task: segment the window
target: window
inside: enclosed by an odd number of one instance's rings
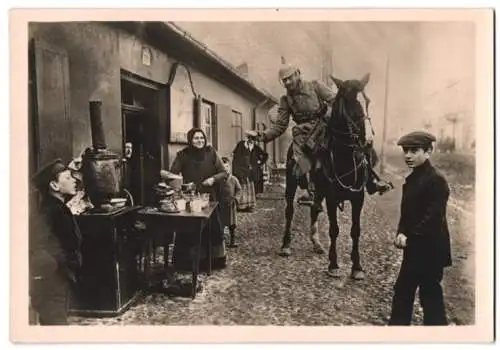
[[[216,143],[215,136],[216,138],[214,127],[215,129],[214,116],[214,104],[210,102],[203,100],[201,108],[200,128],[204,131],[207,137],[207,144],[212,145],[216,148]]]
[[[242,119],[242,113],[235,110],[232,110],[233,114],[232,127],[234,130],[235,136],[237,141],[241,140],[243,138]]]

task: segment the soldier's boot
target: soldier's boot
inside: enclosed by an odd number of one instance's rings
[[[298,198],[297,200],[298,204],[303,205],[310,206],[314,204],[314,185],[311,180],[310,178],[310,174],[306,173],[299,178],[299,188],[301,192],[298,193]]]
[[[323,206],[322,204],[324,197],[319,194],[318,192],[319,190],[317,185],[319,184],[318,175],[319,175],[320,167],[318,166],[313,170],[311,171],[311,175],[310,175],[312,180],[311,182],[313,197],[313,203],[312,208],[318,212],[319,213],[323,211]]]
[[[307,185],[307,189],[304,194],[300,195],[297,201],[299,205],[309,206],[317,211],[318,213],[323,211],[322,200],[321,196],[317,195],[316,189],[316,185],[313,179],[315,177],[311,175],[313,174],[309,174],[309,179]]]
[[[314,193],[313,191],[313,201],[312,208],[316,210],[318,213],[323,211],[323,210],[322,202],[323,200],[320,195],[319,196],[316,190]]]
[[[318,188],[317,186],[320,182],[320,177],[322,170],[321,162],[320,158],[316,159],[316,160],[313,172],[313,180],[315,188],[316,188],[313,208],[319,213],[323,211],[323,207],[322,203],[324,199],[324,196],[318,194]]]
[[[383,180],[381,180],[371,167],[370,169],[369,167],[369,173],[368,180],[366,184],[366,188],[367,192],[371,195],[378,192],[380,196],[387,192],[394,188],[393,184],[391,182],[387,182]]]

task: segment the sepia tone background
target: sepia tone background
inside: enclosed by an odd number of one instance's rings
[[[462,28],[466,32],[460,37],[463,39],[456,39],[456,45],[446,46],[446,50],[443,49],[443,37],[438,34],[449,30],[455,33],[457,28],[453,29],[450,24],[441,23],[438,30],[432,28],[433,24],[427,23],[421,26],[405,25],[399,25],[405,28],[404,32],[399,32],[401,36],[401,41],[391,42],[391,45],[387,45],[387,39],[384,46],[384,30],[388,30],[392,24],[378,24],[371,23],[363,30],[368,30],[369,32],[380,36],[380,45],[376,45],[360,42],[359,37],[356,45],[357,55],[348,50],[355,50],[351,42],[356,42],[356,34],[347,35],[353,30],[345,30],[349,23],[333,23],[329,29],[331,34],[335,32],[332,38],[336,35],[340,35],[341,39],[349,38],[344,45],[340,40],[335,47],[335,52],[330,51],[327,44],[321,43],[314,43],[317,47],[318,55],[322,57],[321,62],[322,71],[319,73],[324,76],[329,72],[334,72],[335,75],[341,78],[349,78],[353,75],[357,77],[365,73],[365,66],[371,67],[373,76],[383,76],[386,74],[387,60],[387,53],[390,52],[389,96],[391,97],[387,104],[387,118],[390,118],[393,130],[387,134],[392,135],[401,131],[406,127],[413,127],[431,125],[429,129],[438,131],[448,135],[454,133],[457,140],[460,136],[461,141],[460,143],[464,150],[468,150],[467,145],[470,145],[474,139],[470,137],[470,129],[474,127],[475,116],[480,115],[492,115],[489,109],[491,105],[488,100],[490,92],[488,83],[484,80],[478,85],[479,99],[466,98],[474,95],[474,91],[467,90],[473,85],[470,81],[490,78],[489,73],[478,74],[471,73],[471,69],[463,69],[462,64],[466,66],[473,66],[474,58],[479,56],[483,59],[487,59],[492,56],[487,55],[480,55],[477,51],[471,56],[470,48],[474,46],[473,38],[469,41],[470,32]],[[244,60],[239,63],[240,57],[231,58],[230,53],[225,53],[224,57],[235,60],[233,63],[239,65],[244,64],[240,68],[247,70],[249,78],[259,80],[271,90],[278,91],[277,80],[274,75],[276,70],[272,68],[278,65],[273,63],[268,66],[262,63],[252,63],[251,60]],[[491,155],[492,147],[492,140],[486,136],[477,140],[477,155],[476,160],[479,168],[481,169],[478,177],[478,181],[492,173],[487,170],[491,165],[487,158]],[[478,256],[478,265],[483,268],[483,272],[487,270],[488,263],[484,264],[484,260],[488,261],[491,256],[490,248],[488,240],[488,232],[491,232],[488,228],[475,231],[482,233],[477,238],[477,250],[482,252]],[[24,333],[19,333],[26,322],[26,315],[20,315],[13,312],[13,320],[16,325],[14,329],[19,339],[22,334],[30,336],[32,339],[36,338],[40,339],[45,336],[51,336],[34,329],[29,329]],[[490,211],[489,205],[488,190],[484,191],[488,185],[489,178],[486,177],[486,181],[477,187],[477,191],[483,196],[477,205],[482,207],[483,210],[476,211],[486,216],[486,221],[478,220],[480,226],[489,223],[487,215]],[[377,96],[382,89],[373,84],[368,92],[373,101],[377,101],[378,105],[374,102],[371,110],[374,117],[374,122],[380,123],[380,119],[374,115],[384,115],[384,108],[380,104],[384,99],[384,95]],[[398,330],[396,335],[392,330],[377,329],[377,334],[370,333],[371,339],[379,338],[384,336],[390,339],[399,339],[405,334],[414,339],[418,339],[420,330],[416,327],[407,333]],[[428,339],[434,337],[450,335],[452,332],[455,339],[467,336],[462,327],[460,330],[455,329],[439,330],[422,330]],[[311,71],[311,68],[294,60],[300,61],[300,56],[290,52],[290,62],[299,64],[305,76],[308,77],[318,76],[318,71]],[[488,296],[491,292],[489,283],[492,281],[483,280],[487,276],[483,274],[481,279],[477,281],[477,294]],[[489,33],[479,29],[478,22],[476,22],[476,29],[481,35],[482,40],[476,40],[478,51],[490,48],[485,44],[490,42],[484,36]],[[21,133],[24,128],[21,120],[19,126],[15,125],[14,134],[21,145],[26,145],[25,138],[19,137],[25,135]],[[127,334],[137,341],[139,336],[143,339],[152,335],[153,330],[148,329],[141,333]],[[456,64],[448,64],[447,55],[464,56],[464,61]],[[307,32],[314,37],[315,30],[321,30],[321,26],[315,23],[311,24],[306,24]],[[489,130],[488,126],[489,120],[480,119],[475,127],[483,131]],[[476,326],[468,328],[473,332],[477,330],[482,326],[484,331],[484,321],[488,322],[488,318],[479,317]],[[73,334],[74,338],[65,332],[61,332],[58,340],[78,338],[78,331],[76,328]],[[308,329],[307,331],[309,340],[313,339],[318,340],[320,330]],[[283,335],[282,331],[272,334],[262,335],[258,338],[272,339]],[[491,307],[482,305],[478,305],[478,313],[487,312],[491,312]],[[23,28],[23,22],[19,22],[21,30],[15,32],[15,36],[24,36],[26,28]],[[431,96],[435,96],[437,102],[435,107],[430,108],[428,102]],[[20,250],[23,246],[23,244],[15,245],[15,242],[22,243],[19,236],[16,239],[13,239],[13,246]],[[24,281],[13,281],[13,288],[23,288]],[[23,209],[13,205],[14,212],[22,215],[27,213]],[[16,296],[14,293],[13,305],[19,302],[24,303],[22,296]],[[274,59],[279,58],[279,54],[287,55],[280,52],[274,52],[270,48],[270,55]],[[476,18],[467,13],[462,19],[473,20],[477,20],[480,16]],[[249,27],[256,26],[257,38],[259,34],[259,30],[265,27],[251,23]],[[419,110],[424,105],[433,111],[429,115],[423,110]],[[332,331],[328,337],[338,339],[338,333]],[[489,67],[489,64],[479,65],[477,61],[475,66],[484,69]],[[164,333],[164,337],[172,337],[173,335],[170,330]],[[21,260],[16,260],[16,266],[21,266],[26,263]],[[406,12],[407,16],[416,17],[416,12]],[[480,301],[488,303],[488,298],[477,297]],[[349,331],[345,329],[342,336],[344,337],[349,336]],[[470,122],[469,126],[465,126],[457,127],[459,118],[461,124],[466,125]],[[426,18],[432,15],[429,12],[421,14]],[[210,46],[215,49],[218,44],[210,42]],[[258,73],[252,73],[256,66],[260,68]],[[27,81],[23,77],[21,72],[19,82]],[[228,44],[221,43],[219,50],[224,50],[224,46]],[[20,255],[22,258],[22,254],[13,254],[13,258],[17,259]],[[404,16],[400,12],[397,18],[403,20]],[[183,25],[196,25],[197,23],[188,23],[184,22]],[[248,58],[257,56],[250,53],[246,55]],[[46,12],[43,16],[44,20],[49,20]],[[437,18],[443,19],[445,14],[441,13]],[[266,25],[274,25],[278,26],[282,24],[266,23]],[[239,50],[231,47],[228,51],[237,51]],[[137,20],[137,12],[135,12],[133,20]],[[402,115],[409,115],[408,119],[400,117]],[[440,63],[437,67],[433,67],[436,61]],[[15,171],[23,171],[24,169],[18,167]],[[396,123],[397,120],[404,120],[404,123]],[[380,125],[375,125],[375,129],[380,130]],[[430,73],[428,74],[423,74],[422,69]],[[195,32],[197,28],[191,28],[190,31]],[[449,103],[450,99],[455,102],[461,101],[457,103]],[[449,121],[456,117],[457,122]],[[344,20],[347,16],[338,16]],[[237,336],[238,332],[234,332],[232,336]],[[288,43],[286,47],[295,46]],[[446,13],[447,16],[452,16],[452,13]],[[360,61],[356,59],[352,57],[360,57]],[[26,108],[21,106],[20,112]],[[355,332],[359,335],[359,327]],[[381,78],[372,80],[383,81]],[[24,38],[19,42],[25,43]],[[22,230],[21,223],[18,228]],[[374,25],[378,30],[373,30]],[[486,122],[486,127],[481,124]],[[244,332],[239,334],[244,337]],[[37,13],[38,17],[43,13]],[[391,19],[393,20],[395,16],[393,14]],[[425,46],[421,42],[426,41]],[[433,54],[439,56],[433,58]],[[343,59],[341,55],[347,55]],[[411,80],[414,84],[408,84]],[[17,93],[20,89],[14,89]],[[86,333],[94,331],[86,330]],[[171,17],[172,13],[170,10],[169,14]],[[106,14],[102,13],[104,19]],[[231,19],[235,18],[233,13]],[[421,40],[426,37],[428,40]],[[245,69],[246,62],[248,69]],[[24,101],[21,98],[17,101]],[[273,12],[272,16],[277,16]],[[247,25],[242,22],[242,26]],[[339,28],[334,27],[339,24]],[[355,333],[350,333],[352,337]],[[484,21],[480,24],[485,25]],[[427,38],[430,34],[431,39]],[[253,45],[248,44],[249,48]],[[199,20],[191,18],[190,20]],[[314,39],[309,41],[313,43]],[[421,77],[417,80],[415,77]],[[359,11],[356,15],[360,15]],[[454,13],[459,16],[461,14]],[[65,20],[69,20],[68,16]],[[279,45],[279,41],[275,45]],[[408,46],[404,45],[408,42]],[[80,332],[80,336],[84,335]],[[96,20],[95,17],[91,20]],[[335,336],[331,334],[336,333]],[[96,12],[92,15],[95,16]],[[309,17],[313,20],[312,16]]]
[[[387,112],[387,132],[392,142],[401,134],[414,129],[427,129],[442,138],[455,137],[458,151],[473,152],[475,116],[474,112],[475,90],[475,27],[473,21],[449,22],[398,22],[396,17],[392,22],[348,22],[244,22],[240,23],[180,22],[175,23],[236,66],[256,85],[264,87],[277,97],[284,93],[277,77],[277,68],[280,64],[280,55],[299,67],[306,78],[328,80],[328,75],[332,74],[341,79],[361,78],[365,73],[371,73],[371,80],[367,88],[367,94],[373,102],[370,107],[375,130],[383,131],[383,115]],[[376,144],[381,144],[382,132],[376,134]],[[385,91],[388,96],[386,112],[384,107]],[[386,77],[389,83],[386,91]]]

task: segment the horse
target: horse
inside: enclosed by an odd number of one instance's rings
[[[350,233],[352,240],[351,262],[352,261],[351,277],[358,280],[364,279],[365,275],[360,261],[359,246],[359,240],[361,233],[361,214],[364,203],[365,194],[364,190],[368,179],[369,171],[367,158],[368,150],[366,141],[365,120],[366,116],[360,103],[357,98],[360,93],[364,93],[364,89],[369,80],[369,73],[361,79],[344,81],[330,76],[337,87],[338,91],[331,105],[331,113],[327,118],[326,135],[327,147],[316,154],[316,158],[321,164],[320,169],[315,176],[317,194],[321,200],[326,199],[326,207],[329,220],[329,233],[330,241],[328,275],[337,278],[341,277],[336,250],[336,241],[339,234],[339,227],[337,221],[337,208],[344,210],[344,201],[349,201],[351,205],[351,228]],[[286,168],[285,209],[285,230],[280,255],[288,257],[291,253],[291,224],[294,212],[294,199],[299,182],[293,172],[294,162],[290,161]],[[313,251],[319,254],[326,253],[319,240],[318,231],[318,222],[319,212],[313,205],[310,209],[310,238],[313,244]],[[375,152],[370,152],[370,156],[376,156]],[[368,106],[369,101],[365,96]]]

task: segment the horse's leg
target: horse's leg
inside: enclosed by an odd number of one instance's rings
[[[291,250],[290,246],[292,237],[291,236],[291,226],[294,213],[294,199],[295,195],[298,185],[298,181],[294,175],[292,170],[287,169],[286,178],[285,201],[286,201],[285,216],[285,228],[282,245],[280,253],[281,256],[287,256],[291,255]]]
[[[310,210],[310,220],[311,218],[310,227],[310,238],[313,245],[313,249],[315,253],[320,254],[325,254],[326,252],[321,243],[319,240],[318,227],[318,220],[320,211],[314,206],[312,206]],[[317,195],[321,196],[321,199],[320,204],[323,200],[324,197],[321,193],[320,195],[317,191]]]
[[[359,244],[360,235],[361,231],[361,213],[364,201],[364,192],[362,191],[355,197],[351,199],[352,217],[351,235],[352,241],[352,247],[351,256],[352,266],[351,277],[358,280],[364,279],[364,273],[362,267],[360,263]]]
[[[337,221],[337,202],[333,194],[326,194],[326,200],[327,212],[329,220],[329,232],[330,240],[329,259],[328,274],[333,277],[337,278],[341,277],[339,268],[337,260],[336,243],[337,238],[339,234],[339,229]]]

